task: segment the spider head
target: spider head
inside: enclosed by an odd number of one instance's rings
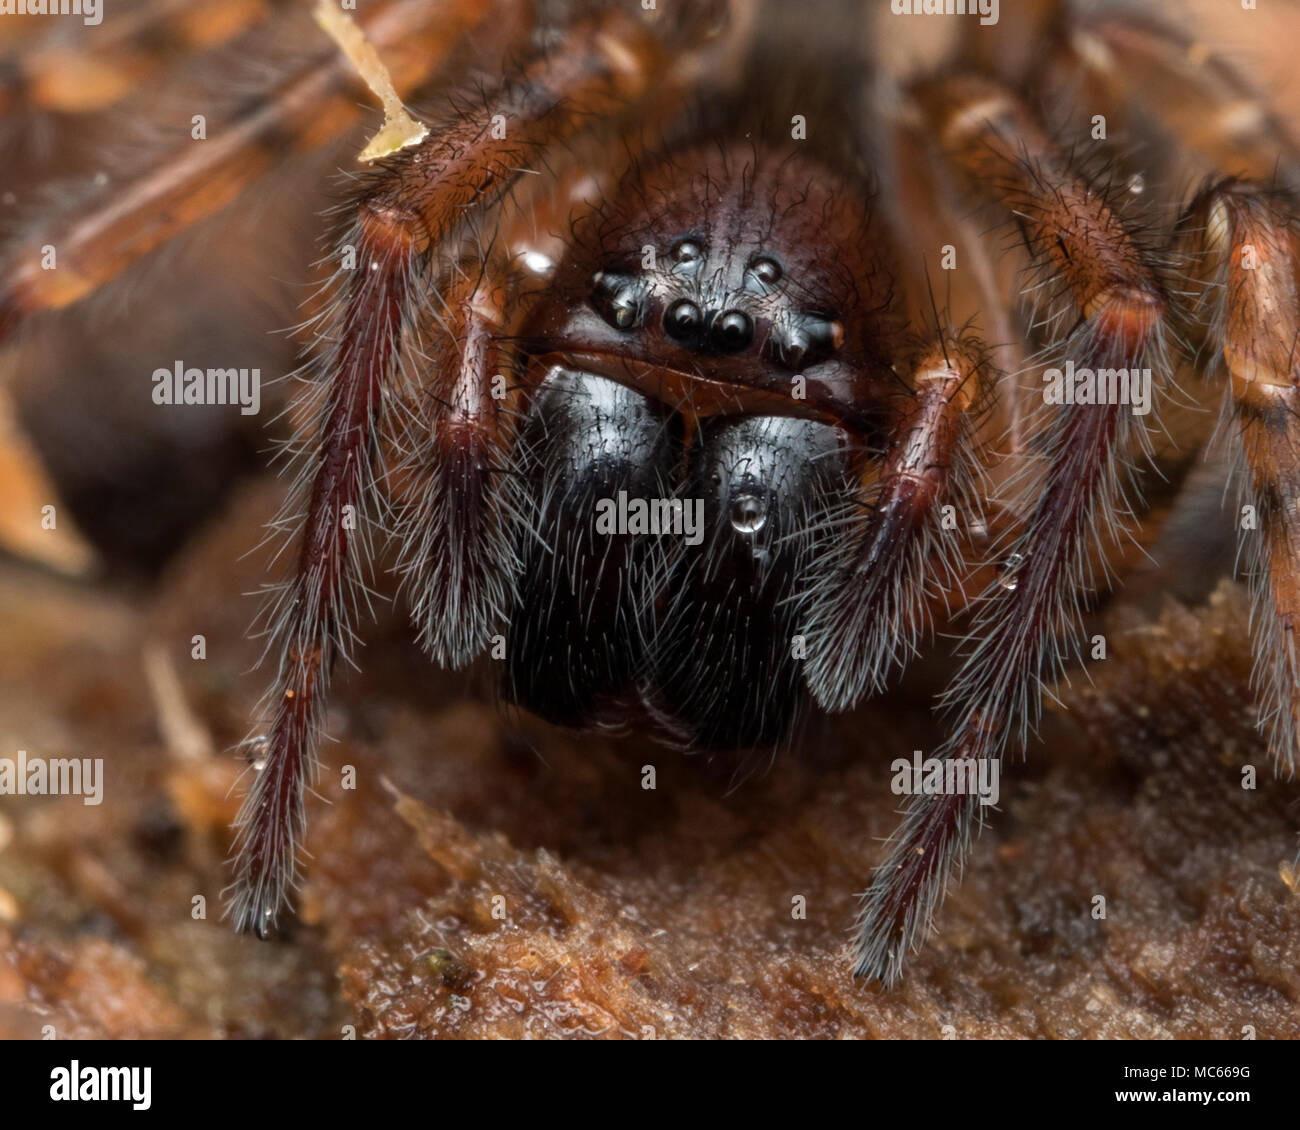
[[[882,344],[891,338],[885,322],[891,291],[880,267],[882,242],[870,219],[868,187],[835,176],[799,152],[759,159],[749,146],[702,148],[657,165],[633,167],[616,192],[576,223],[569,255],[540,304],[535,325],[546,345],[539,351],[704,412],[737,410],[848,419],[878,398],[874,379],[889,369]]]

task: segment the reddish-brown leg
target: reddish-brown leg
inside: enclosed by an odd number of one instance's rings
[[[985,350],[978,340],[970,336],[947,338],[918,352],[910,367],[911,393],[901,409],[883,465],[864,474],[857,501],[860,510],[849,519],[858,528],[840,542],[845,548],[830,560],[827,579],[818,584],[807,623],[808,655],[804,671],[810,690],[823,707],[834,712],[849,709],[867,693],[881,689],[887,675],[901,662],[925,616],[927,566],[938,565],[946,585],[960,587],[965,574],[959,540],[972,519],[975,503],[969,487],[976,463],[973,446],[977,403],[987,382]],[[946,530],[941,526],[942,506],[952,505],[954,521]]]
[[[1300,604],[1300,427],[1298,423],[1296,336],[1300,330],[1295,273],[1294,191],[1300,184],[1300,142],[1241,70],[1226,63],[1207,45],[1153,21],[1113,13],[1070,35],[1077,48],[1077,62],[1110,99],[1142,107],[1175,141],[1189,175],[1211,177],[1187,213],[1184,244],[1195,298],[1186,327],[1213,369],[1222,357],[1229,380],[1226,432],[1236,447],[1239,494],[1236,523],[1255,598],[1252,626],[1259,722],[1279,773],[1294,773],[1300,725],[1300,662],[1293,637]],[[1264,186],[1283,186],[1282,194]]]
[[[372,438],[385,382],[397,351],[403,316],[417,272],[419,249],[413,216],[380,200],[363,205],[355,236],[359,262],[354,281],[347,284],[338,344],[328,366],[328,398],[320,423],[319,447],[310,470],[310,491],[295,582],[280,591],[269,616],[279,666],[267,706],[273,718],[267,735],[257,743],[257,775],[237,820],[237,874],[230,911],[238,928],[266,933],[292,882],[299,840],[305,827],[303,792],[305,780],[314,770],[314,746],[324,707],[325,689],[335,654],[348,643],[350,604],[355,600],[365,533],[374,516],[364,509],[373,494]]]
[[[1294,774],[1300,737],[1300,661],[1295,634],[1300,627],[1300,301],[1297,296],[1294,219],[1285,200],[1250,185],[1230,181],[1205,190],[1193,204],[1190,215],[1199,247],[1201,272],[1206,281],[1211,345],[1225,361],[1238,446],[1240,490],[1237,524],[1255,598],[1252,626],[1256,656],[1254,682],[1260,705],[1260,724],[1279,773]]]
[[[533,64],[483,101],[479,109],[435,126],[426,141],[383,164],[362,197],[356,222],[338,243],[356,250],[355,269],[340,271],[336,320],[321,333],[324,402],[301,496],[291,501],[284,524],[306,509],[296,577],[274,600],[268,618],[280,666],[269,696],[270,723],[260,750],[261,765],[237,822],[236,873],[230,910],[238,928],[267,931],[293,885],[304,818],[304,788],[316,771],[315,750],[332,662],[351,642],[350,611],[363,590],[359,567],[367,556],[362,537],[377,505],[375,486],[386,474],[374,464],[391,382],[400,367],[418,361],[404,352],[403,327],[420,322],[433,289],[449,290],[444,263],[460,259],[460,248],[443,246],[449,235],[465,236],[542,158],[547,147],[564,144],[602,120],[614,117],[661,84],[677,57],[715,27],[714,20],[677,25],[678,38],[657,37],[633,14],[613,10],[571,29],[562,50]],[[483,345],[493,320],[473,312],[463,320],[471,355]],[[490,365],[473,362],[464,371],[472,382],[485,375]],[[443,423],[453,433],[457,427],[455,410]],[[473,403],[482,390],[463,387]]]
[[[1077,649],[1078,592],[1087,587],[1095,532],[1118,524],[1121,468],[1137,432],[1128,406],[1109,404],[1060,407],[1050,427],[1040,496],[1030,522],[1007,559],[1005,574],[976,604],[965,663],[943,700],[955,723],[938,757],[964,760],[1000,759],[1010,745],[1022,746],[1040,711],[1040,691],[1061,672],[1065,652]],[[1159,349],[1166,304],[1162,288],[1120,217],[1080,175],[1006,90],[976,79],[940,80],[918,89],[917,96],[950,159],[1016,215],[1029,245],[1053,270],[1078,322],[1057,356],[1094,369],[1155,367],[1157,382],[1162,374]],[[981,812],[977,794],[915,795],[863,902],[856,973],[891,985],[900,975],[905,956],[928,929],[950,876],[961,867]]]
[[[5,249],[0,287],[0,342],[23,319],[42,310],[65,307],[115,278],[131,264],[206,217],[216,214],[291,152],[311,150],[348,129],[357,117],[356,76],[351,64],[323,34],[316,33],[303,12],[303,32],[320,45],[300,58],[253,108],[208,94],[196,95],[196,110],[207,117],[205,141],[190,138],[189,118],[158,128],[161,139],[178,138],[144,161],[122,171],[91,200],[78,193],[64,208],[34,217],[12,247]],[[484,19],[480,0],[459,0],[432,11],[425,0],[385,0],[366,9],[365,29],[389,65],[396,88],[405,95],[431,75],[461,41],[466,29],[484,21],[487,41],[513,43],[518,36],[520,3],[495,6],[495,18]],[[46,269],[46,246],[55,248],[58,269]],[[228,75],[213,72],[208,84],[219,92]],[[249,52],[257,51],[256,30],[244,40]]]

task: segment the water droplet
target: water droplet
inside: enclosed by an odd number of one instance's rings
[[[1144,192],[1146,186],[1144,176],[1138,173],[1131,176],[1127,183],[1127,188],[1129,192],[1136,195]]]
[[[767,515],[767,504],[765,499],[751,494],[739,494],[732,499],[730,519],[734,529],[738,532],[752,535],[762,529],[765,524]]]
[[[240,747],[241,756],[255,771],[260,772],[265,768],[269,743],[269,737],[263,733],[249,738]]]
[[[1026,557],[1022,554],[1017,552],[1012,554],[1000,565],[1001,575],[998,581],[999,585],[1008,591],[1014,591],[1018,585],[1018,571]]]

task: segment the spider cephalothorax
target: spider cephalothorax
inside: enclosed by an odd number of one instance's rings
[[[255,780],[240,818],[233,915],[240,928],[268,930],[291,890],[330,671],[349,647],[377,533],[392,537],[400,581],[421,642],[436,663],[457,668],[491,650],[505,697],[565,726],[641,727],[687,748],[764,748],[789,743],[807,706],[842,712],[887,687],[936,615],[962,615],[960,665],[940,703],[949,737],[934,753],[954,782],[1024,746],[1039,717],[1042,692],[1083,648],[1082,606],[1135,556],[1122,536],[1140,521],[1147,546],[1208,427],[1197,404],[1222,395],[1251,521],[1239,528],[1253,571],[1260,724],[1279,770],[1294,770],[1300,681],[1293,629],[1300,612],[1300,322],[1290,190],[1300,181],[1296,149],[1252,88],[1201,44],[1128,13],[1043,3],[1028,17],[960,24],[966,66],[890,75],[891,15],[872,23],[853,0],[740,0],[644,5],[584,0],[482,4],[375,0],[365,22],[416,103],[429,99],[428,134],[354,178],[329,260],[336,268],[313,318],[302,476],[279,525],[297,531],[297,569],[267,607],[275,667]],[[240,116],[222,144],[144,172],[115,199],[18,249],[0,295],[0,326],[79,297],[250,181],[272,147],[321,133],[320,99],[339,93],[341,66],[327,50],[284,81],[269,111]],[[982,819],[979,797],[951,789],[916,792],[863,901],[856,970],[891,983],[927,928]],[[42,238],[59,243],[61,275],[38,268]],[[1059,373],[1088,377],[1060,396]],[[1201,183],[1185,204],[1170,186]],[[229,156],[219,182],[205,162]],[[886,45],[867,51],[869,25]]]
[[[543,332],[593,356],[608,352],[623,373],[638,360],[660,373],[654,394],[707,409],[710,383],[721,385],[719,407],[735,406],[739,388],[754,391],[749,410],[766,402],[784,415],[800,408],[791,388],[792,374],[804,374],[804,413],[832,417],[878,409],[879,389],[860,378],[864,368],[876,381],[888,367],[881,316],[892,297],[881,263],[889,257],[880,226],[872,222],[869,206],[873,193],[865,181],[851,182],[795,149],[768,145],[759,150],[753,144],[717,145],[675,154],[653,168],[637,168],[613,199],[576,226],[574,254],[557,275],[553,298],[542,315]],[[589,269],[590,298],[579,304],[571,300]]]
[[[531,527],[547,534],[527,540],[522,552],[521,595],[510,623],[506,687],[514,700],[557,722],[623,725],[643,707],[673,740],[708,748],[771,746],[786,736],[803,694],[796,645],[808,564],[826,534],[826,515],[847,497],[849,473],[882,433],[896,380],[882,354],[894,327],[884,318],[892,297],[878,260],[881,245],[865,206],[871,192],[795,152],[715,144],[630,173],[611,197],[575,223],[572,247],[524,327],[531,371],[541,383],[526,412],[520,479],[537,485]],[[600,501],[621,497],[645,506],[671,499],[704,522],[696,537],[686,530],[600,532],[596,523]],[[833,231],[832,251],[820,240]]]

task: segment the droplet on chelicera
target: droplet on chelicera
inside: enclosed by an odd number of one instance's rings
[[[1145,179],[1142,174],[1138,173],[1131,176],[1127,183],[1127,188],[1130,193],[1135,194],[1142,194],[1145,189]]]
[[[1014,591],[1018,585],[1018,571],[1025,559],[1023,554],[1017,552],[1010,555],[1000,566],[1001,575],[998,581],[999,585],[1009,591]]]
[[[767,514],[766,500],[751,494],[741,494],[732,499],[730,519],[734,529],[738,532],[746,534],[756,533],[765,525]]]
[[[260,734],[246,739],[240,747],[243,758],[254,770],[260,772],[265,768],[269,743],[268,735]]]

